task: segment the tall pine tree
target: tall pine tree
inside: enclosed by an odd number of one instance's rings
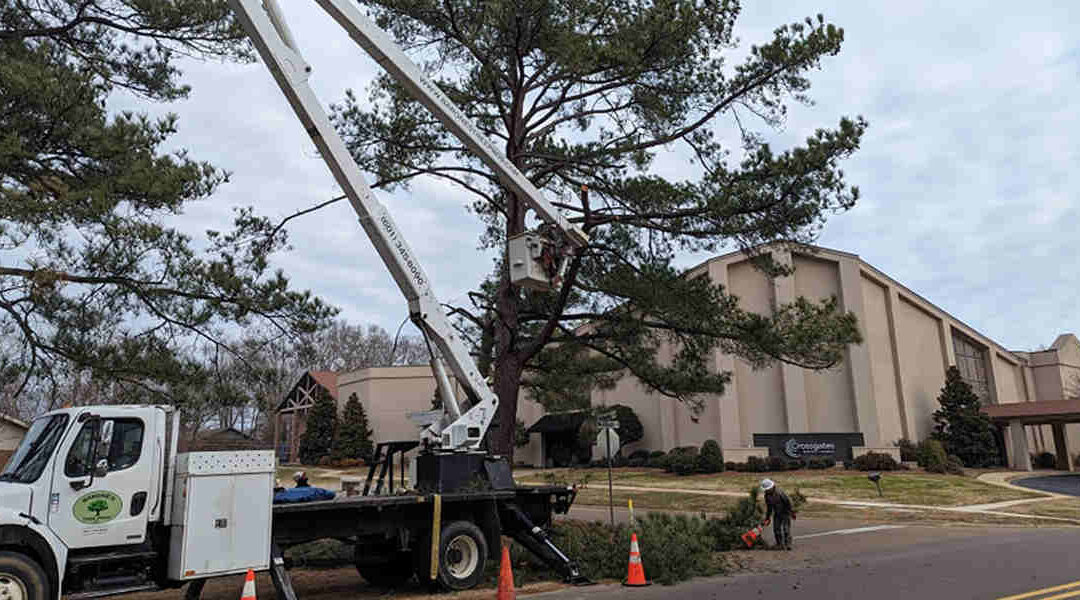
[[[946,382],[938,398],[941,408],[933,414],[935,425],[932,437],[942,442],[948,454],[958,456],[966,467],[978,468],[996,465],[999,455],[993,431],[993,426],[988,416],[980,411],[981,403],[969,384],[963,380],[959,370],[956,366],[951,366],[946,373]]]
[[[358,458],[366,461],[371,459],[373,447],[372,439],[373,435],[366,413],[357,395],[353,393],[349,397],[345,405],[334,446],[333,454],[334,458]]]
[[[309,413],[306,422],[306,429],[300,440],[299,449],[300,460],[304,464],[316,464],[322,458],[329,455],[333,444],[337,427],[337,418],[335,402],[326,391],[321,391]]]

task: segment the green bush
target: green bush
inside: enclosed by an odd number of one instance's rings
[[[910,440],[906,438],[902,438],[896,442],[896,446],[900,449],[901,457],[901,461],[906,462],[918,462],[918,446]]]
[[[703,473],[718,473],[724,471],[724,464],[722,451],[718,443],[714,440],[709,439],[702,444],[697,460],[697,471]]]
[[[650,458],[651,454],[648,450],[642,449],[638,449],[633,452],[629,455],[629,459],[633,460],[637,459],[646,460]],[[661,451],[660,456],[664,455]]]
[[[869,452],[856,458],[853,462],[854,468],[863,471],[889,471],[898,470],[902,467],[892,456],[884,453]]]
[[[672,472],[678,475],[683,476],[693,474],[697,469],[697,457],[689,454],[680,453],[669,456],[665,467],[668,472]]]
[[[807,462],[807,468],[819,470],[830,469],[836,466],[836,460],[831,457],[812,457]]]
[[[963,475],[965,474],[963,461],[958,456],[954,455],[948,455],[946,465],[946,473],[954,475]]]
[[[1032,460],[1033,465],[1035,468],[1048,469],[1052,469],[1056,468],[1056,456],[1049,452],[1042,452],[1034,456]]]
[[[646,461],[645,466],[651,468],[665,469],[668,458],[667,454],[661,451],[655,451],[651,453]]]
[[[943,473],[947,472],[947,455],[941,442],[933,439],[928,439],[919,444],[917,454],[917,459],[919,466],[925,468],[928,472],[939,473]]]

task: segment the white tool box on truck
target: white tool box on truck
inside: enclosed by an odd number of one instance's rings
[[[168,576],[176,581],[243,572],[248,569],[263,570],[269,568],[272,519],[272,500],[275,465],[274,451],[239,451],[235,452],[194,452],[178,454],[176,484],[173,498]]]

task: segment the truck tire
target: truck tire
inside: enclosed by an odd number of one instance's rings
[[[474,524],[468,521],[454,521],[442,526],[439,543],[439,562],[435,580],[431,581],[431,536],[422,536],[418,543],[414,548],[414,563],[418,579],[422,582],[428,582],[447,590],[456,591],[469,589],[476,586],[483,579],[488,552],[488,546],[483,532]]]
[[[6,551],[0,551],[0,600],[50,600],[50,596],[48,579],[43,569],[35,560],[21,553]]]
[[[389,562],[375,563],[364,561],[360,558],[361,547],[357,546],[356,568],[360,575],[372,586],[382,588],[395,588],[407,582],[413,575],[412,558],[409,553],[401,552],[395,553]]]

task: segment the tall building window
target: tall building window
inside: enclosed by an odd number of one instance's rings
[[[956,363],[962,377],[972,388],[982,403],[989,403],[991,399],[989,395],[989,378],[987,364],[987,354],[986,349],[967,337],[953,330],[952,335]]]

